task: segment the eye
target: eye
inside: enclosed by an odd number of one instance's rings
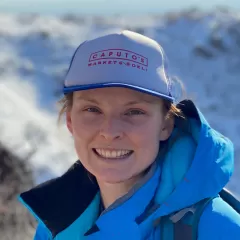
[[[94,107],[90,107],[83,110],[86,112],[99,113],[100,113],[100,110]]]
[[[124,115],[131,116],[140,115],[144,115],[144,112],[140,110],[136,109],[134,109],[129,111]]]

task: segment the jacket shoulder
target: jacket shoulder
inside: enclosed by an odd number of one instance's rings
[[[208,205],[201,216],[198,228],[198,236],[199,236],[198,240],[219,239],[219,240],[223,239],[240,240],[240,214],[235,211],[230,205],[219,197],[212,200]]]

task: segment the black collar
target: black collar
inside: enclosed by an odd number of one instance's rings
[[[51,232],[54,238],[59,232],[61,232],[71,224],[79,217],[92,201],[98,190],[98,186],[96,182],[90,179],[88,173],[78,160],[63,176],[53,179],[41,184],[34,188],[21,194],[20,196],[24,201],[32,210],[43,222],[48,228]]]

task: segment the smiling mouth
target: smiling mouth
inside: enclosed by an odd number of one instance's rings
[[[98,148],[94,148],[93,150],[96,155],[102,158],[109,159],[120,159],[128,157],[135,151],[132,150],[123,150],[125,149],[117,150],[110,150]]]

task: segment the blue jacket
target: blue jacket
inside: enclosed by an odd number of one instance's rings
[[[144,179],[135,186],[128,194],[117,201],[99,216],[100,197],[98,187],[95,181],[90,179],[84,168],[78,161],[62,176],[42,184],[20,195],[19,199],[37,219],[39,223],[34,240],[41,240],[53,239],[60,240],[66,239],[73,240],[104,240],[108,239],[121,240],[135,240],[148,239],[153,240],[161,238],[161,219],[158,225],[153,224],[158,219],[192,205],[205,198],[217,196],[208,204],[201,217],[198,227],[198,240],[223,240],[240,240],[240,215],[217,195],[228,182],[232,174],[234,165],[233,146],[229,139],[212,129],[199,111],[192,102],[187,100],[181,103],[182,109],[188,120],[183,121],[186,123],[184,134],[180,128],[176,127],[168,144],[174,139],[173,144],[165,155],[159,155]],[[181,137],[177,138],[179,132]]]

